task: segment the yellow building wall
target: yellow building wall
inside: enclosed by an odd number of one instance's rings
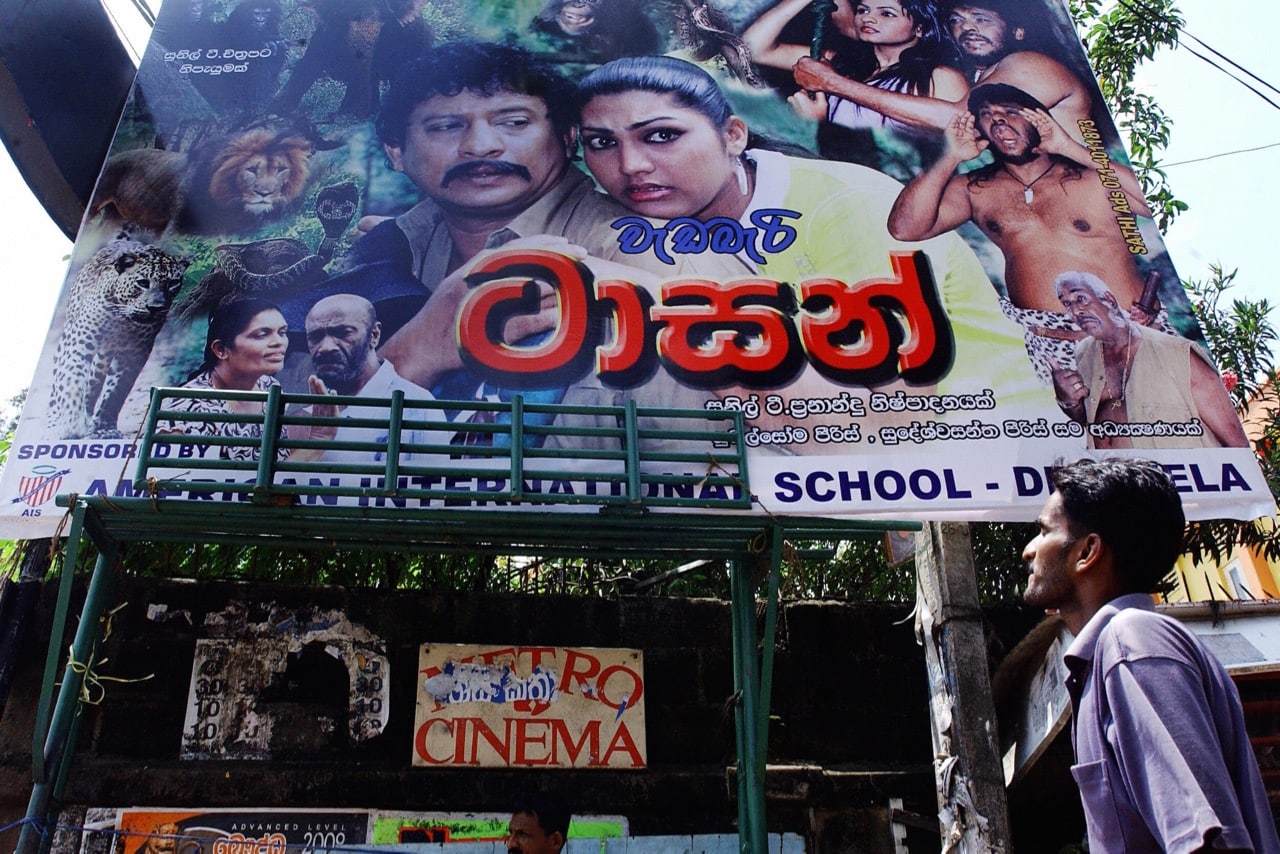
[[[1207,557],[1200,561],[1194,561],[1190,555],[1181,555],[1168,579],[1172,587],[1163,600],[1169,603],[1235,600],[1253,600],[1280,599],[1280,562],[1269,562],[1260,554],[1238,545],[1229,559],[1219,563]],[[1274,528],[1278,521],[1273,518],[1259,521]]]

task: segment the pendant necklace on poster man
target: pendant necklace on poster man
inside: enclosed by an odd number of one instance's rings
[[[1126,336],[1124,348],[1124,360],[1118,396],[1109,396],[1108,391],[1109,382],[1104,367],[1103,378],[1103,388],[1100,397],[1100,404],[1106,406],[1117,408],[1123,408],[1134,357],[1134,337],[1132,325],[1126,325]]]
[[[1007,164],[1001,164],[1005,171],[1018,183],[1022,186],[1024,191],[1023,196],[1025,205],[1032,204],[1034,197],[1033,186],[1053,169],[1056,163],[1051,162],[1047,169],[1029,183],[1024,182],[1020,179],[1008,168]]]

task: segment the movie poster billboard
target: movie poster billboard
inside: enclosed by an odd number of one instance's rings
[[[318,852],[345,850],[366,844],[369,833],[369,812],[356,810],[175,808],[140,807],[119,810],[118,831],[122,840],[121,854],[232,854],[236,852],[281,852],[296,849]]]
[[[1258,516],[1275,509],[1063,8],[1056,0],[986,0],[980,8],[904,0],[871,6],[798,0],[352,0],[170,0],[161,12],[73,252],[72,265],[3,477],[3,536],[46,536],[56,525],[56,493],[130,495],[136,440],[153,386],[312,392],[311,375],[345,395],[421,399],[597,404],[744,412],[751,489],[763,511],[908,518],[1029,519],[1046,497],[1045,468],[1057,459],[1107,453],[1157,458],[1176,479],[1192,518]],[[253,403],[188,402],[192,406],[244,413]],[[576,451],[572,434],[538,440]],[[214,459],[224,452],[213,444],[189,452]],[[228,421],[227,434],[255,428]]]
[[[630,649],[574,647],[518,647],[491,645],[424,644],[420,650],[412,761],[415,766],[611,769],[644,769],[647,765],[643,652]]]

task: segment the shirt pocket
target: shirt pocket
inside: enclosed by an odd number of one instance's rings
[[[1106,759],[1071,766],[1071,772],[1079,788],[1088,830],[1090,849],[1099,852],[1119,852],[1125,850],[1124,836],[1119,813],[1116,806],[1113,786]]]

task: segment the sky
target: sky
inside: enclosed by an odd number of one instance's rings
[[[1185,36],[1183,48],[1162,50],[1139,73],[1136,86],[1154,96],[1175,123],[1164,161],[1176,195],[1191,206],[1173,225],[1165,238],[1181,278],[1207,279],[1211,262],[1239,271],[1232,295],[1280,302],[1280,285],[1273,270],[1280,253],[1274,200],[1280,197],[1280,111],[1193,55],[1186,46],[1208,53]],[[0,231],[0,256],[9,284],[9,301],[0,318],[0,407],[30,383],[67,268],[70,243],[48,218],[5,153],[0,153]],[[1261,3],[1256,0],[1180,0],[1186,31],[1272,84],[1280,88],[1280,54],[1274,49],[1274,34],[1280,31],[1280,3]],[[1280,93],[1263,88],[1270,99],[1280,104]],[[1270,145],[1252,153],[1216,155]],[[1272,319],[1280,326],[1280,313]]]

